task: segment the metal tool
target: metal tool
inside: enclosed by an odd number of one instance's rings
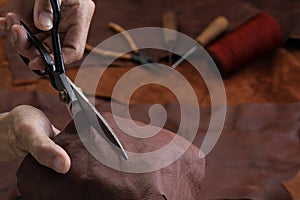
[[[110,21],[109,26],[109,27],[113,29],[115,31],[122,34],[130,46],[133,52],[124,54],[119,52],[110,51],[97,48],[95,48],[92,46],[88,44],[86,44],[85,49],[90,52],[97,54],[101,56],[105,56],[109,57],[120,58],[133,61],[134,62],[140,64],[144,64],[155,63],[155,60],[151,57],[141,52],[140,52],[131,36],[129,34],[124,28],[117,24]]]
[[[176,31],[177,31],[178,27],[176,14],[174,12],[168,11],[165,13],[164,14],[162,20],[163,28],[165,28],[163,32],[164,38],[164,42],[166,47],[169,52],[169,64],[173,63],[172,58],[173,53],[172,52],[175,48],[177,44],[178,36],[177,32],[173,32]],[[174,31],[169,31],[172,30]]]
[[[111,127],[105,119],[97,110],[77,86],[67,77],[65,73],[65,69],[59,36],[58,27],[60,19],[60,8],[59,4],[57,0],[50,0],[53,11],[53,28],[51,29],[52,39],[52,43],[54,58],[54,64],[50,55],[45,48],[38,39],[22,21],[21,24],[25,29],[27,33],[29,39],[33,44],[36,48],[40,54],[45,64],[45,71],[34,70],[34,72],[40,76],[47,76],[48,74],[52,86],[57,90],[59,94],[60,100],[67,104],[67,106],[72,116],[75,117],[79,112],[83,112],[91,127],[95,128],[100,135],[105,139],[112,144],[113,147],[120,151],[122,156],[126,159],[128,159],[127,155],[122,145],[117,137]],[[28,64],[30,60],[22,56],[21,56],[25,63]],[[80,109],[73,109],[78,108]]]
[[[197,37],[196,39],[198,43],[204,47],[205,47],[213,41],[223,33],[227,30],[229,24],[228,19],[222,16],[218,16],[220,17],[215,18]],[[170,67],[174,68],[174,69],[180,64],[188,57],[196,51],[197,47],[198,46],[194,46],[186,53],[175,63]]]

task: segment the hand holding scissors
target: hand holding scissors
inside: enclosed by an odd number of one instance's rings
[[[58,91],[61,101],[67,104],[71,114],[74,117],[81,111],[85,113],[86,118],[89,123],[91,127],[95,128],[100,135],[105,139],[112,144],[112,148],[116,148],[126,160],[127,159],[127,155],[122,145],[117,137],[111,127],[104,118],[91,103],[87,98],[75,84],[66,76],[65,71],[64,61],[62,55],[61,45],[60,40],[58,29],[60,18],[60,8],[58,0],[50,0],[53,11],[53,26],[51,30],[52,41],[52,45],[54,57],[54,63],[52,58],[48,52],[45,48],[36,37],[22,21],[21,24],[25,29],[27,33],[29,39],[33,44],[35,46],[44,62],[46,67],[44,71],[34,70],[35,73],[41,76],[45,76],[48,75],[52,86]],[[21,56],[24,61],[27,65],[30,60],[22,56]],[[72,109],[75,107],[80,109]],[[90,117],[91,115],[97,118]]]
[[[52,39],[50,30],[53,26],[53,10],[51,6],[50,0],[9,0],[9,8],[4,10],[0,17],[0,29],[6,32],[9,39],[15,50],[20,54],[30,59],[30,62],[28,66],[31,69],[43,69],[44,64],[40,56],[29,40],[27,40],[27,35],[24,29],[20,24],[20,18],[24,22],[39,39],[41,43],[45,46],[52,56]],[[61,14],[61,20],[59,28],[60,36],[62,38],[61,45],[65,64],[69,64],[82,58],[90,24],[95,10],[95,3],[91,0],[77,0],[67,1],[57,0],[60,2]]]

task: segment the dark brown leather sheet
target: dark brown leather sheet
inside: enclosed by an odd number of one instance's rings
[[[92,140],[96,140],[99,147],[103,144],[99,138],[98,133],[86,127],[83,136],[78,137],[73,121],[59,136],[54,139],[56,143],[62,146],[67,151],[70,156],[72,161],[72,165],[68,174],[64,175],[60,175],[49,169],[40,165],[30,156],[25,158],[17,174],[18,180],[18,187],[24,199],[37,200],[41,199],[46,200],[60,199],[71,200],[80,200],[87,199],[91,200],[104,199],[118,199],[122,200],[143,199],[155,200],[176,199],[198,199],[201,192],[201,183],[204,176],[205,165],[204,160],[199,158],[199,149],[192,145],[184,154],[181,158],[166,167],[152,172],[136,173],[121,172],[106,166],[92,156],[83,145],[81,141]],[[111,125],[127,150],[138,153],[149,153],[154,149],[158,149],[165,145],[175,136],[171,131],[163,130],[157,134],[154,138],[140,139],[134,139],[127,136],[115,124],[111,114],[107,113],[104,116]],[[126,160],[119,158],[118,163],[120,167],[125,166]],[[84,123],[85,118],[79,114],[77,121]],[[145,161],[150,165],[154,162],[159,162],[153,158]]]
[[[298,171],[296,175],[295,175],[291,178],[283,183],[283,184],[285,188],[289,193],[293,200],[294,199],[299,199],[300,197],[300,192],[299,188],[300,182],[300,171]]]
[[[299,110],[300,92],[299,83],[300,65],[299,40],[300,36],[299,21],[300,1],[264,0],[231,0],[227,1],[217,0],[208,1],[196,0],[173,1],[169,0],[158,1],[154,0],[97,0],[95,16],[93,20],[88,41],[92,46],[115,34],[106,24],[111,21],[119,23],[126,29],[148,26],[161,26],[161,16],[167,10],[174,10],[179,16],[179,31],[195,38],[213,18],[219,15],[224,15],[230,19],[229,32],[260,11],[267,11],[277,19],[283,30],[287,42],[279,48],[260,58],[228,77],[224,81],[229,108],[225,128],[217,145],[206,159],[206,178],[202,181],[199,199],[297,199],[300,188],[298,180],[300,167],[299,150]],[[23,63],[14,59],[18,57],[7,44],[4,50],[6,39],[2,38],[0,42],[2,48],[0,49],[1,63],[0,71],[3,76],[0,82],[0,108],[2,112],[10,110],[17,105],[24,104],[30,104],[42,109],[58,128],[64,129],[70,120],[64,105],[58,102],[58,97],[45,93],[54,92],[47,79],[38,79],[36,83],[32,83],[32,73],[28,70],[19,70]],[[147,114],[151,103],[163,103],[168,111],[168,118],[165,128],[177,132],[179,117],[177,103],[172,103],[175,99],[174,95],[163,88],[151,85],[146,85],[131,98],[131,113],[135,120],[146,122],[150,121]],[[103,75],[101,84],[97,90],[97,96],[110,98],[114,85],[121,76],[136,64],[119,60]],[[207,107],[211,104],[207,89],[200,77],[195,75],[195,71],[189,64],[184,62],[176,69],[187,77],[197,94],[199,105]],[[0,199],[8,199],[11,193],[17,195],[14,185],[15,181],[15,171],[18,167],[18,163],[0,163],[1,170],[0,183]],[[201,126],[194,144],[199,148],[207,126],[210,113],[207,109],[201,109]],[[100,101],[98,106],[103,111],[110,111],[110,106],[104,101]],[[168,55],[159,53],[150,50],[149,54],[158,59]],[[77,69],[69,68],[67,73],[71,78],[75,77]],[[116,101],[123,102],[124,96],[121,92]],[[88,88],[83,88],[84,91],[90,92]],[[23,83],[16,86],[11,83]],[[78,62],[72,66],[79,66]],[[123,45],[127,45],[124,39]],[[10,71],[10,65],[14,70]]]
[[[225,124],[221,137],[211,153],[206,158],[206,171],[205,178],[201,187],[201,194],[198,199],[275,199],[273,200],[290,199],[297,194],[300,188],[299,182],[294,179],[288,185],[284,183],[295,176],[300,169],[299,147],[300,135],[300,103],[275,105],[273,104],[255,104],[251,103],[233,107],[229,107]],[[165,128],[176,132],[180,121],[180,112],[176,104],[172,103],[166,106],[169,118],[166,123]],[[209,109],[202,108],[200,126],[198,133],[193,143],[200,148],[204,135],[206,132],[210,116]],[[147,111],[149,107],[134,105],[131,109],[132,118],[143,121],[148,121]],[[102,109],[109,111],[110,107],[104,104]],[[290,195],[287,190],[291,190]]]
[[[6,89],[0,88],[0,100],[1,98],[0,107],[0,113],[11,111],[16,106],[25,104],[34,106],[44,111],[47,116],[50,117],[54,124],[61,129],[65,127],[70,120],[70,118],[64,105],[58,101],[56,96],[49,94],[45,94],[37,92],[16,92]],[[0,162],[0,199],[6,200],[13,196],[17,196],[18,192],[16,186],[16,172],[21,162]]]
[[[205,178],[202,183],[199,199],[291,199],[288,188],[284,183],[293,178],[300,169],[299,149],[300,111],[300,107],[299,103],[282,104],[252,104],[229,107],[226,122],[221,137],[213,150],[206,158],[206,163]],[[165,106],[167,110],[168,118],[165,128],[172,131],[176,132],[178,127],[179,120],[178,105],[175,103],[170,103]],[[210,114],[208,109],[203,108],[201,111],[201,117],[200,126],[194,145],[200,147],[204,135],[208,125]],[[134,119],[141,121],[148,122],[148,113],[149,105],[132,105],[131,112]],[[34,104],[39,104],[43,110],[46,106],[42,103],[47,103],[46,108],[55,108],[54,104],[58,101],[56,97],[50,98],[48,95],[40,94]],[[100,101],[98,107],[103,112],[110,110],[110,104]],[[10,94],[16,95],[21,99],[25,99],[32,100],[27,96],[32,96],[33,93],[25,93]],[[51,116],[57,112],[53,109],[49,109],[48,116],[53,120]],[[294,187],[299,188],[300,186],[294,182]],[[60,112],[60,114],[67,115],[67,112]],[[6,91],[5,96],[9,95]],[[49,100],[44,101],[44,99],[53,99]],[[8,104],[5,105],[9,108]]]

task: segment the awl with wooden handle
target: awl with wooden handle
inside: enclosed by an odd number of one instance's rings
[[[223,33],[227,30],[229,23],[227,18],[223,16],[220,16],[216,18],[198,35],[196,39],[199,44],[200,44],[204,47],[211,43],[212,42]],[[185,54],[175,63],[172,66],[172,68],[175,68],[189,56],[193,53],[194,53],[197,48],[197,46],[195,46],[192,48]]]
[[[176,14],[174,12],[168,11],[163,16],[162,20],[163,28],[165,28],[163,31],[164,39],[165,47],[166,45],[168,52],[169,50],[169,64],[173,63],[172,62],[172,52],[175,48],[177,44],[178,35],[177,32],[173,32],[176,31],[177,31],[178,27]],[[171,31],[167,29],[175,30],[173,31]]]
[[[212,42],[224,32],[227,30],[229,24],[228,19],[222,16],[218,16],[220,17],[215,18],[199,35],[196,39],[197,41],[198,42],[204,47],[211,43]]]

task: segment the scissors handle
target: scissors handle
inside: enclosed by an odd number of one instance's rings
[[[52,34],[52,43],[54,58],[55,62],[56,70],[57,73],[61,74],[65,73],[65,69],[64,62],[62,54],[62,51],[60,39],[59,35],[58,28],[60,21],[61,16],[60,7],[58,0],[50,0],[51,5],[53,10],[53,26],[51,30]]]
[[[60,6],[58,0],[50,0],[53,11],[53,26],[51,30],[52,38],[52,47],[54,58],[54,63],[52,59],[52,58],[46,49],[35,35],[31,31],[26,25],[23,21],[21,24],[24,28],[27,33],[28,38],[36,48],[40,54],[41,57],[45,64],[45,71],[35,70],[33,70],[36,74],[40,76],[44,76],[48,75],[50,79],[51,83],[54,88],[58,90],[60,87],[60,83],[56,80],[56,76],[60,75],[65,73],[65,68],[63,59],[62,54],[62,52],[58,28],[61,13],[60,12]],[[20,56],[27,65],[29,63],[29,59],[23,56]]]
[[[39,40],[31,31],[26,25],[25,23],[21,21],[20,23],[24,28],[27,34],[28,38],[39,52],[45,64],[45,71],[37,70],[33,70],[37,75],[41,76],[45,76],[50,74],[55,71],[55,66],[50,55],[43,45],[41,44]],[[20,55],[20,56],[27,65],[28,65],[29,61],[29,59],[25,57]]]

